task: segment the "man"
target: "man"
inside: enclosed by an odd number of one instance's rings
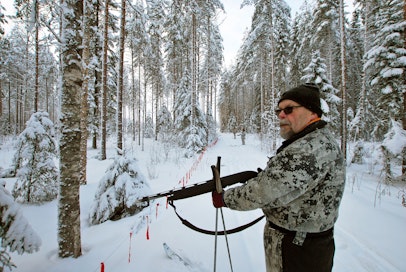
[[[268,272],[290,271],[332,271],[335,247],[333,233],[333,228],[338,216],[338,211],[344,188],[345,180],[345,166],[341,151],[336,141],[327,128],[327,123],[320,119],[323,113],[321,109],[319,89],[314,84],[304,84],[290,90],[283,94],[278,103],[279,108],[275,111],[280,121],[280,134],[285,140],[275,156],[270,158],[265,169],[259,173],[257,177],[249,180],[246,184],[228,190],[221,194],[213,192],[213,203],[215,207],[225,206],[231,209],[240,210],[250,210],[262,208],[267,220],[264,231],[264,242],[266,261],[266,268]]]

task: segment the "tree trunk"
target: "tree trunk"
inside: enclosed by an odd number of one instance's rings
[[[35,75],[34,94],[34,112],[38,112],[39,88],[39,13],[39,5],[38,0],[34,2],[35,23],[34,21],[35,27]]]
[[[136,101],[135,80],[135,73],[134,54],[134,49],[133,42],[134,41],[130,40],[131,46],[130,44],[131,60],[131,81],[132,99],[131,103],[132,115],[132,139],[135,143],[136,127]]]
[[[125,32],[126,4],[126,0],[121,0],[121,14],[120,29],[119,52],[119,66],[118,77],[117,100],[117,144],[118,152],[122,154],[123,146],[123,113],[122,115],[123,109],[123,85],[124,63],[124,52]]]
[[[138,86],[139,90],[138,97],[138,144],[140,147],[141,143],[141,132],[142,128],[141,123],[141,88],[142,90],[141,81],[141,61],[138,61]],[[141,54],[141,52],[138,53],[139,57],[138,59],[140,60]]]
[[[100,127],[100,104],[101,84],[100,82],[102,77],[102,73],[99,64],[97,64],[94,70],[94,75],[95,79],[94,86],[94,102],[95,104],[93,110],[93,119],[92,146],[93,149],[97,149],[97,140],[99,135]],[[101,60],[102,52],[101,40],[100,35],[94,35],[95,45],[92,54],[94,56],[99,60]],[[93,4],[95,8],[94,13],[94,20],[93,24],[99,29],[100,2],[97,2]]]
[[[82,45],[81,38],[81,19],[83,15],[83,1],[71,0],[64,0],[65,7],[62,20],[62,76],[61,105],[61,115],[60,120],[61,128],[60,151],[60,180],[59,211],[58,241],[59,243],[59,257],[64,258],[71,257],[78,258],[81,254],[80,201],[79,202],[80,175],[79,171],[80,167],[80,106],[82,82],[83,81],[81,67],[81,49],[78,45]]]
[[[192,19],[191,44],[192,49],[191,52],[192,56],[191,57],[191,77],[192,81],[191,92],[191,125],[193,126],[195,123],[195,110],[196,106],[197,84],[197,22],[196,15],[195,11],[192,11]]]
[[[104,26],[103,49],[103,59],[102,64],[103,62],[102,75],[102,108],[101,113],[102,111],[101,122],[101,151],[100,160],[104,160],[107,158],[106,153],[106,145],[107,135],[106,137],[107,130],[106,125],[107,127],[107,89],[108,91],[107,84],[107,77],[108,69],[107,71],[108,49],[108,25],[109,19],[108,21],[109,15],[109,0],[105,1],[105,15]]]
[[[3,111],[3,97],[4,99],[3,90],[3,85],[4,85],[2,80],[0,80],[0,118],[2,117]],[[10,86],[10,83],[9,84]]]
[[[403,114],[402,113],[403,118],[403,129],[406,130],[406,92],[403,92],[403,110],[402,108]],[[402,171],[403,180],[406,181],[406,147],[405,147],[402,153],[403,154]],[[404,10],[403,8],[404,15],[404,19],[406,22],[406,1],[404,1]],[[406,28],[405,26],[404,33],[404,47],[406,50]],[[406,77],[405,75],[404,80],[405,86],[406,84]]]
[[[87,131],[88,109],[88,103],[89,81],[90,77],[89,73],[89,69],[90,49],[89,50],[91,36],[90,38],[90,23],[89,21],[92,15],[92,9],[90,6],[91,4],[89,0],[84,0],[84,9],[85,17],[84,15],[83,48],[82,62],[83,70],[83,81],[82,88],[81,109],[80,128],[81,132],[80,155],[81,153],[80,164],[80,184],[84,185],[87,183],[86,179],[87,171],[86,173],[87,159],[87,141],[88,135]]]
[[[342,105],[342,128],[341,147],[343,154],[344,158],[344,162],[346,162],[347,148],[346,149],[347,143],[347,118],[346,95],[346,53],[345,38],[344,9],[344,5],[343,0],[340,0],[340,22],[341,50],[341,83]]]

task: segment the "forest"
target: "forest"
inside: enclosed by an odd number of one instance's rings
[[[324,119],[329,122],[348,161],[356,161],[362,157],[365,142],[380,142],[387,183],[394,180],[391,163],[401,167],[403,181],[406,173],[406,76],[406,3],[401,0],[354,0],[354,8],[350,15],[345,8],[349,1],[323,0],[304,1],[299,13],[294,16],[285,0],[240,0],[242,8],[253,5],[254,11],[250,27],[241,43],[236,59],[231,67],[224,67],[223,39],[219,29],[219,15],[225,12],[222,0],[108,0],[104,1],[76,0],[53,1],[15,0],[16,16],[5,16],[0,3],[0,139],[18,137],[21,154],[29,154],[39,147],[45,159],[36,165],[46,165],[47,180],[59,179],[59,185],[52,185],[43,201],[56,198],[59,186],[60,210],[78,211],[59,216],[59,257],[80,257],[80,232],[78,196],[78,186],[86,183],[87,144],[99,152],[98,159],[106,160],[106,140],[113,138],[118,154],[124,154],[127,141],[133,141],[143,147],[145,138],[151,138],[172,147],[177,146],[185,150],[184,157],[192,157],[201,152],[216,138],[216,131],[237,133],[243,130],[260,137],[263,148],[272,154],[278,142],[278,121],[275,112],[279,95],[293,87],[308,82],[317,84],[321,92]],[[25,203],[35,202],[35,197],[29,198],[22,184],[16,200]],[[30,124],[37,129],[38,123],[45,128],[35,139],[26,129]],[[13,176],[24,161],[22,155],[14,160],[15,168],[4,175]],[[348,142],[355,143],[356,149],[352,158],[347,156]],[[53,156],[59,158],[59,168],[44,160]],[[6,34],[5,27],[11,20],[14,24],[13,29]],[[394,148],[390,141],[399,141],[398,148]],[[24,146],[31,142],[32,148],[24,151]],[[51,138],[48,143],[40,142],[47,137]]]

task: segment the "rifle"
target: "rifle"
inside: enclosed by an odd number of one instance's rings
[[[167,197],[167,200],[171,202],[177,200],[188,198],[199,195],[211,192],[216,190],[216,184],[213,178],[206,181],[182,187],[183,188],[174,189],[143,197],[137,200],[136,202],[140,203],[150,202],[150,201],[158,198]],[[258,173],[255,171],[245,171],[226,176],[220,178],[221,182],[223,188],[238,183],[244,183],[250,179],[256,177]]]
[[[138,203],[148,203],[152,200],[159,198],[166,197],[169,204],[173,207],[176,214],[183,224],[189,228],[198,232],[210,235],[221,235],[232,234],[243,230],[259,222],[265,216],[262,216],[251,222],[242,226],[229,230],[217,231],[204,230],[194,225],[184,218],[177,212],[176,207],[173,203],[173,201],[187,198],[219,190],[228,186],[238,183],[244,183],[250,179],[256,177],[261,170],[262,169],[258,169],[258,172],[254,171],[245,171],[222,177],[219,178],[220,158],[218,156],[217,166],[211,166],[213,174],[213,179],[180,188],[167,191],[147,196],[137,200]]]

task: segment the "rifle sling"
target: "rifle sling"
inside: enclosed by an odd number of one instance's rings
[[[216,233],[217,232],[208,230],[202,229],[194,225],[187,220],[181,217],[178,213],[176,209],[176,207],[173,203],[173,201],[168,202],[174,209],[175,213],[183,224],[189,228],[193,230],[204,234],[211,235],[216,235]],[[266,216],[263,215],[258,218],[244,225],[228,230],[219,231],[218,230],[217,235],[224,235],[236,233],[246,229],[252,226],[261,220]]]

